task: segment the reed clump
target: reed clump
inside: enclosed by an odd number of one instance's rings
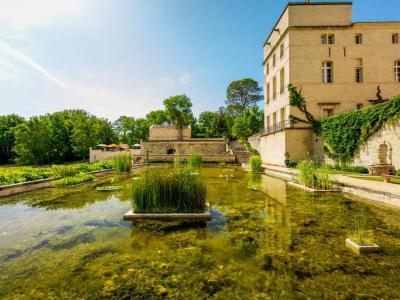
[[[367,230],[366,226],[366,222],[364,218],[360,218],[356,216],[354,220],[354,230],[351,236],[350,235],[351,240],[361,246],[370,246],[375,244],[374,241],[373,233],[371,230]]]
[[[115,172],[119,173],[130,172],[132,168],[132,155],[130,154],[119,154],[113,158],[113,168]]]
[[[252,156],[251,156],[248,162],[248,164],[249,168],[253,171],[260,171],[262,168],[262,161],[260,156],[258,155],[254,155]]]
[[[198,154],[194,154],[194,155],[189,156],[187,160],[187,164],[189,167],[196,168],[200,168],[202,165],[203,159],[202,155]]]
[[[132,191],[132,207],[135,213],[199,213],[204,212],[206,205],[206,187],[198,173],[193,172],[193,169],[189,167],[176,167],[170,168],[165,168],[149,169],[142,172],[140,179],[135,182]]]
[[[300,162],[297,168],[299,172],[298,174],[297,181],[301,184],[305,185],[305,186],[310,188],[323,190],[327,190],[333,188],[334,182],[331,177],[330,170],[325,166],[320,166],[315,162],[311,160],[305,160]]]

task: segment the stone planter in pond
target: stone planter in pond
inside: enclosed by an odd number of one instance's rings
[[[357,254],[363,254],[374,253],[380,251],[380,247],[379,246],[375,244],[369,245],[360,245],[355,242],[349,238],[347,238],[346,241],[346,246],[351,249],[351,250]]]
[[[127,221],[155,220],[162,221],[211,221],[211,212],[210,205],[206,202],[206,210],[202,213],[136,213],[131,210],[123,215],[123,219]]]
[[[306,191],[316,193],[337,193],[342,191],[338,189],[320,190],[319,190],[307,187],[303,185],[293,182],[287,182],[288,185],[305,190]]]

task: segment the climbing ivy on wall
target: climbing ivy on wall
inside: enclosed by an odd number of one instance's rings
[[[325,144],[325,153],[331,158],[344,163],[351,162],[355,154],[364,143],[376,132],[381,129],[384,124],[393,122],[400,119],[400,95],[390,100],[358,111],[344,113],[320,120],[321,128],[321,134]]]
[[[289,101],[290,105],[296,107],[305,115],[306,119],[306,120],[300,118],[291,114],[289,117],[292,122],[296,123],[300,122],[307,123],[311,124],[312,127],[314,132],[319,135],[321,130],[320,126],[320,122],[316,119],[314,117],[307,109],[306,101],[300,90],[299,90],[294,86],[290,84],[288,85],[289,95]]]
[[[355,154],[366,141],[385,124],[400,119],[400,95],[394,98],[379,104],[374,105],[364,109],[356,111],[344,113],[323,119],[319,121],[307,110],[306,101],[300,90],[290,84],[288,88],[290,93],[289,101],[291,106],[297,107],[305,116],[305,120],[296,116],[290,115],[291,121],[296,122],[302,122],[311,124],[314,132],[323,138],[324,142],[324,152],[331,158],[342,163],[348,163],[352,161]]]

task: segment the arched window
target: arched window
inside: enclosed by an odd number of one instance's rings
[[[398,60],[394,62],[394,68],[395,80],[396,82],[400,82],[400,60]]]
[[[176,153],[175,149],[171,148],[167,149],[167,154],[170,155],[175,154]]]
[[[322,63],[322,82],[325,83],[333,83],[333,62],[329,61],[326,61]]]

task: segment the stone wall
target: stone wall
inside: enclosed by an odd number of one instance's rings
[[[227,152],[227,144],[225,139],[192,139],[187,141],[150,141],[141,143],[141,154],[145,156],[148,152],[150,156],[151,155],[158,155],[177,154],[181,155],[202,154],[210,154],[212,155],[223,154]]]
[[[357,165],[368,166],[374,164],[385,163],[392,164],[396,169],[400,169],[400,120],[395,123],[391,125],[386,125],[380,130],[370,137],[365,145],[362,146],[359,152],[356,156],[354,160],[354,164]]]
[[[154,125],[150,127],[149,132],[149,140],[152,141],[174,141],[179,139],[179,134],[178,130],[176,126],[170,125]],[[191,127],[187,127],[182,129],[182,139],[185,140],[190,140],[191,138]]]
[[[131,149],[128,151],[108,151],[98,150],[94,150],[90,148],[89,159],[89,163],[93,163],[106,160],[111,160],[117,155],[125,153],[129,153],[133,156],[137,156],[140,155],[140,149]]]
[[[232,154],[203,154],[202,156],[203,162],[217,163],[220,162],[231,163],[235,163],[236,159],[236,155]],[[176,155],[163,155],[159,154],[161,155],[149,155],[149,161],[152,162],[171,162],[175,159]],[[180,161],[185,162],[190,155],[179,155]],[[142,159],[145,159],[145,156],[143,156]]]
[[[297,161],[308,158],[312,156],[313,150],[312,144],[313,136],[312,130],[307,128],[292,128],[265,135],[254,135],[248,139],[250,145],[260,153],[263,163],[273,165],[284,166],[285,154],[288,151],[290,160],[294,160]]]

